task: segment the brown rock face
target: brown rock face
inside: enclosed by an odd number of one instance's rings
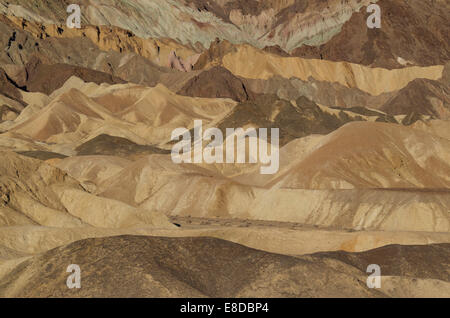
[[[270,53],[278,55],[285,57],[291,56],[279,46],[277,45],[273,45],[275,46],[267,46],[263,48],[264,51]]]
[[[0,68],[0,94],[19,102],[23,104],[22,97],[19,88],[15,85],[2,68]]]
[[[128,157],[134,155],[141,154],[166,154],[170,151],[165,151],[159,148],[152,146],[139,145],[132,142],[124,138],[106,135],[107,134],[102,134],[92,139],[76,148],[77,154],[81,156],[96,155],[106,155],[124,157]]]
[[[220,66],[216,66],[199,74],[187,82],[183,88],[177,94],[195,97],[220,98],[230,98],[237,101],[242,102],[249,100],[251,97],[252,93],[248,91],[243,82],[228,70]]]
[[[332,114],[322,110],[317,104],[304,97],[300,97],[295,101],[295,105],[288,101],[278,98],[274,95],[258,95],[254,99],[240,104],[226,117],[220,122],[218,127],[225,133],[227,127],[246,127],[248,124],[254,127],[279,128],[280,136],[280,145],[284,145],[294,139],[303,137],[312,134],[326,134],[351,121],[358,120],[364,120],[360,115],[352,118],[346,113],[342,111],[336,114]]]
[[[78,241],[66,246],[54,249],[26,261],[19,265],[8,280],[0,280],[0,295],[9,295],[9,290],[13,290],[13,296],[26,297],[293,297],[386,297],[383,291],[367,288],[365,281],[367,265],[372,263],[381,264],[387,275],[398,275],[406,279],[431,278],[449,281],[445,266],[449,259],[449,244],[425,246],[392,246],[362,253],[333,252],[294,257],[270,253],[248,248],[241,245],[214,238],[176,238],[129,236],[119,237],[90,239]],[[69,290],[66,286],[67,264],[78,264],[82,272],[82,288]],[[28,277],[29,282],[14,290],[14,286],[21,275]]]
[[[328,42],[318,47],[302,46],[292,51],[290,55],[312,58],[321,58],[336,61],[344,61],[377,67],[398,68],[404,66],[399,62],[398,57],[404,60],[405,65],[409,64],[425,66],[443,64],[450,59],[450,23],[448,18],[450,14],[450,3],[445,0],[408,1],[404,0],[382,0],[377,2],[381,8],[381,17],[382,25],[380,29],[369,29],[366,24],[369,13],[366,13],[366,8],[362,8],[359,13],[354,13],[349,21],[344,24],[342,31]]]
[[[86,82],[93,82],[98,84],[105,83],[111,84],[126,83],[121,79],[109,74],[82,67],[65,64],[52,64],[54,65],[43,64],[38,58],[34,57],[26,64],[26,69],[28,77],[26,85],[28,91],[35,92],[40,92],[49,95],[54,91],[64,85],[64,84],[70,77],[75,76]]]
[[[383,275],[390,276],[406,276],[420,278],[438,279],[445,281],[450,281],[450,274],[447,267],[450,262],[450,244],[435,244],[427,246],[414,245],[410,246],[392,245],[382,247],[365,252],[357,253],[346,253],[341,251],[328,253],[318,253],[314,256],[329,257],[334,258],[344,262],[350,264],[363,271],[366,269],[369,264],[378,264],[383,270]]]
[[[423,79],[416,79],[410,83],[404,88],[400,90],[397,94],[388,100],[380,109],[381,110],[389,114],[396,115],[404,114],[409,115],[413,114],[420,115],[427,115],[437,119],[450,119],[450,88],[448,84],[440,83],[442,82]]]

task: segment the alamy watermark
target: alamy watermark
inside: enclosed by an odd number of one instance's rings
[[[367,13],[372,13],[368,18],[367,20],[367,24],[368,28],[372,29],[377,28],[381,28],[381,9],[379,5],[375,4],[372,4],[367,7]]]
[[[379,265],[375,264],[370,264],[367,268],[366,272],[368,273],[372,273],[372,274],[368,276],[366,283],[368,288],[373,289],[373,288],[377,288],[377,289],[381,288],[381,269]]]
[[[76,289],[82,288],[81,287],[81,271],[80,266],[75,264],[72,264],[68,266],[66,271],[69,273],[73,273],[67,277],[66,284],[69,289],[77,288]]]
[[[67,13],[71,13],[68,17],[66,23],[67,27],[72,29],[75,28],[81,28],[81,9],[79,5],[75,4],[70,4],[67,8]]]

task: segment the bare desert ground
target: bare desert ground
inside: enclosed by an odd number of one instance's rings
[[[450,297],[450,44],[449,31],[450,4],[444,0],[312,1],[240,0],[73,0],[81,7],[80,27],[69,27],[65,1],[0,0],[0,169],[0,297]],[[366,22],[370,2],[381,6],[381,28],[369,28]],[[71,263],[81,268],[81,288],[69,288],[66,283]],[[380,267],[381,285],[373,289],[367,284],[369,264]],[[241,147],[227,131],[240,128],[250,131]],[[173,149],[184,150],[182,160],[175,159]],[[264,174],[271,163],[275,170]]]

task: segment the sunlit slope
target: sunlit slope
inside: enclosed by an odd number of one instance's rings
[[[88,84],[71,79],[60,89],[55,91],[49,104],[33,113],[28,114],[28,118],[21,121],[9,129],[9,134],[19,134],[36,140],[63,143],[72,143],[79,144],[97,136],[101,134],[107,134],[127,138],[139,144],[145,144],[164,143],[170,141],[172,130],[179,127],[192,127],[194,118],[204,120],[208,122],[224,116],[235,106],[235,102],[228,99],[209,99],[180,96],[175,94],[162,85],[150,88],[131,84],[124,84],[115,86]]]
[[[417,78],[423,78],[435,80],[441,79],[444,66],[418,67],[410,67],[402,69],[391,70],[379,68],[371,68],[356,64],[344,62],[334,62],[322,60],[309,59],[305,59],[294,57],[282,57],[264,52],[247,45],[243,45],[237,47],[234,51],[225,55],[222,60],[223,66],[231,71],[235,75],[253,79],[268,79],[277,75],[286,78],[296,77],[302,80],[306,80],[311,76],[317,80],[331,82],[336,82],[347,87],[356,88],[374,95],[378,95],[382,93],[395,91],[404,87],[411,81]]]

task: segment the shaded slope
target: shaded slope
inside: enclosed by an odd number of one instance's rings
[[[366,289],[361,273],[355,270],[348,273],[336,272],[323,263],[313,263],[301,259],[258,251],[225,241],[211,238],[174,238],[123,236],[122,237],[91,239],[76,242],[64,247],[55,249],[21,264],[0,283],[0,295],[31,297],[187,297],[243,297],[247,296],[274,297],[353,296],[357,297],[382,296],[378,291]],[[65,286],[67,264],[77,264],[81,266],[83,280],[81,289],[70,290]],[[43,268],[49,269],[44,275],[34,270]],[[27,278],[28,284],[21,283],[20,277]]]
[[[128,157],[138,155],[161,154],[167,154],[171,151],[161,149],[155,146],[139,145],[129,140],[124,138],[102,134],[77,147],[75,150],[77,154],[82,156],[93,155],[108,155],[122,157]]]
[[[111,84],[120,84],[125,83],[125,81],[106,73],[72,65],[64,64],[54,64],[50,65],[44,64],[36,57],[34,55],[26,65],[27,81],[25,85],[28,91],[33,92],[40,92],[49,95],[63,86],[70,77],[75,76],[81,79],[85,82],[92,82],[98,84],[104,83]]]
[[[280,146],[284,145],[293,139],[303,137],[312,134],[328,134],[348,122],[356,120],[364,120],[363,117],[357,115],[352,118],[346,113],[342,111],[332,114],[322,110],[318,105],[303,97],[298,98],[294,104],[288,101],[280,99],[274,95],[263,95],[255,97],[254,100],[242,103],[235,107],[232,113],[219,122],[218,127],[225,133],[227,127],[244,127],[248,126],[280,129]]]
[[[391,115],[398,115],[402,114],[407,115],[426,115],[436,119],[450,120],[450,83],[446,83],[423,79],[416,79],[408,84],[407,86],[399,91],[391,98],[384,103],[379,109]]]
[[[368,251],[357,253],[348,253],[339,251],[328,253],[318,253],[313,255],[313,257],[329,257],[354,266],[362,271],[366,270],[368,265],[373,264],[378,264],[382,270],[382,276],[402,276],[431,279],[436,279],[450,282],[450,244],[432,244],[430,245],[413,245],[409,246],[395,245],[391,245],[382,247]]]
[[[378,297],[387,295],[378,290],[366,288],[366,271],[354,267],[355,262],[364,263],[367,258],[371,258],[372,251],[357,254],[341,253],[315,254],[311,256],[293,257],[259,251],[218,239],[208,238],[174,238],[131,236],[90,239],[75,242],[69,245],[51,250],[22,263],[0,281],[0,294],[4,296],[37,297],[237,297]],[[416,277],[435,277],[434,270],[441,270],[439,285],[425,292],[439,292],[439,286],[445,286],[441,296],[445,297],[448,292],[448,274],[445,276],[445,264],[448,263],[449,252],[448,243],[443,245],[410,247],[406,246],[384,248],[384,253],[388,259],[392,259],[400,253],[404,255],[415,254],[419,249],[421,255],[433,255],[434,262],[425,257],[419,261],[406,257],[389,269],[389,273],[413,278],[407,281],[411,284]],[[82,272],[82,288],[69,290],[65,284],[68,274],[66,272],[67,264],[79,264]],[[434,266],[427,270],[427,264]],[[436,255],[437,249],[442,254]]]
[[[10,122],[16,119],[20,114],[25,107],[26,103],[21,100],[22,96],[19,91],[20,96],[21,96],[19,100],[12,99],[0,93],[0,124],[4,121],[8,121]],[[10,88],[8,84],[1,84],[0,91],[2,87],[6,91],[10,92]],[[9,95],[11,94],[6,94]]]
[[[54,159],[63,159],[67,157],[67,156],[57,153],[42,151],[20,151],[19,154],[24,156],[33,158],[45,161],[45,160]]]
[[[221,98],[230,98],[239,102],[243,102],[251,98],[251,92],[249,92],[242,81],[225,68],[217,66],[203,72],[189,80],[177,93],[181,95],[196,97]]]
[[[0,68],[0,94],[5,96],[24,105],[26,105],[25,104],[22,99],[22,95],[20,89],[15,85],[2,68]]]

